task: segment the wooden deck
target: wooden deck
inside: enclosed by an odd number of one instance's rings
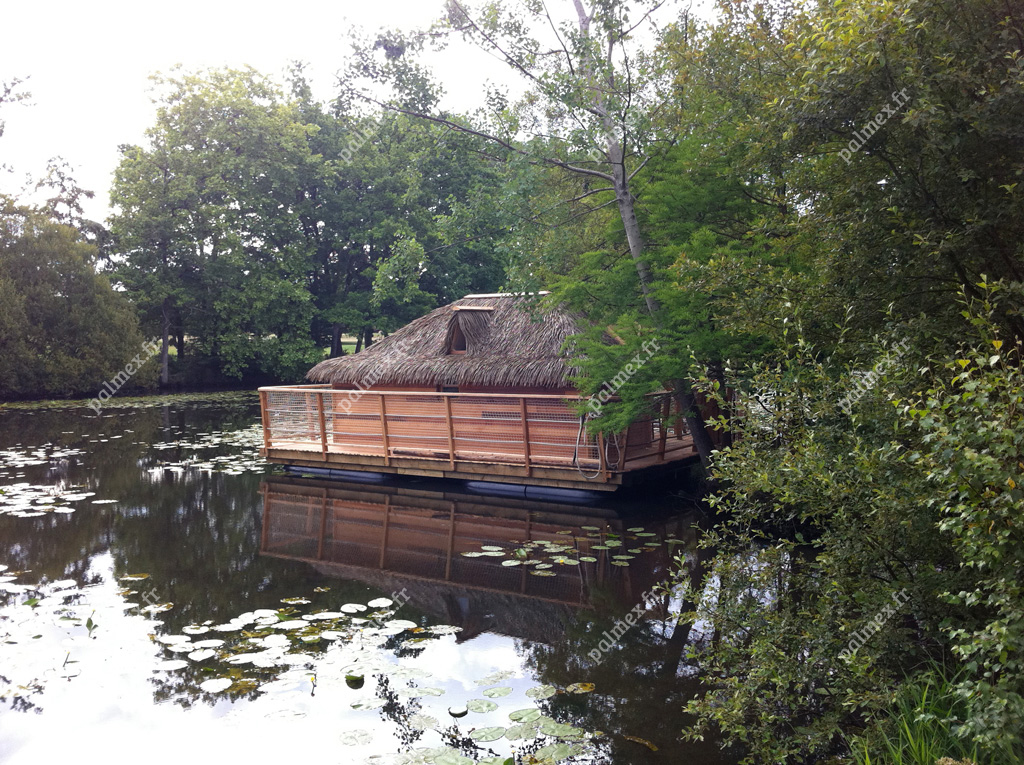
[[[574,396],[333,390],[328,385],[260,388],[265,457],[273,463],[386,473],[603,490],[614,490],[649,471],[695,459],[692,440],[667,393],[651,397],[651,416],[634,423],[625,434],[590,436],[584,431],[574,405],[584,399]]]

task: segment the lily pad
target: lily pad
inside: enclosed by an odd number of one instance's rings
[[[340,741],[343,745],[352,746],[364,745],[369,744],[372,740],[372,735],[369,731],[359,729],[343,733],[340,737]]]
[[[437,729],[439,725],[438,719],[425,714],[413,714],[408,719],[408,723],[411,728],[418,730],[428,730]]]
[[[224,691],[233,685],[234,681],[228,678],[217,678],[208,680],[200,684],[200,689],[209,693],[216,693]]]
[[[506,729],[503,727],[487,727],[472,731],[469,735],[471,739],[479,743],[485,743],[495,741],[504,736]]]
[[[472,699],[466,703],[466,706],[469,711],[479,713],[488,713],[498,708],[497,704],[491,701],[483,699]]]
[[[567,692],[577,694],[593,692],[596,686],[592,683],[575,683],[570,685],[566,688]]]
[[[550,720],[544,720],[540,726],[540,732],[546,735],[558,738],[581,738],[584,732],[582,729]]]
[[[501,686],[487,689],[482,692],[483,695],[489,698],[499,698],[507,696],[513,692],[513,688],[506,686]]]
[[[539,727],[538,722],[534,721],[510,726],[505,733],[505,738],[510,741],[523,740],[531,740],[537,738]]]
[[[529,698],[537,700],[541,700],[549,698],[557,693],[557,689],[553,686],[549,685],[541,685],[527,690],[525,695]]]
[[[514,711],[509,714],[509,719],[516,722],[532,722],[538,720],[541,716],[540,710],[533,707]]]

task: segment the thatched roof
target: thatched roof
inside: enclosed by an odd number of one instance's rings
[[[580,332],[585,320],[561,308],[545,311],[535,321],[528,307],[533,301],[529,296],[500,294],[496,295],[470,295],[429,313],[358,353],[323,361],[309,371],[307,378],[316,383],[376,385],[462,385],[552,387],[572,387],[571,377],[579,372],[567,359],[562,347],[567,337]],[[465,339],[465,354],[449,354],[451,340],[460,330]]]

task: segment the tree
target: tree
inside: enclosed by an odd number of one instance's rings
[[[5,200],[0,215],[0,397],[36,397],[46,395],[96,394],[102,384],[115,376],[142,349],[143,339],[131,305],[124,296],[113,291],[105,278],[95,273],[96,250],[75,229],[53,222],[46,214]],[[144,369],[133,378],[133,386],[144,387],[153,381],[152,370]]]
[[[147,147],[124,147],[112,192],[112,203],[118,210],[111,223],[119,261],[114,274],[137,300],[146,322],[162,334],[162,381],[168,382],[168,347],[173,336],[180,360],[185,354],[185,335],[193,339],[196,358],[212,360],[223,375],[236,378],[254,370],[278,378],[296,378],[317,358],[308,333],[313,310],[304,279],[309,267],[309,254],[295,210],[299,176],[315,160],[306,141],[311,128],[300,120],[296,110],[271,83],[253,71],[225,70],[156,80],[167,90]]]
[[[543,3],[524,3],[510,9],[503,4],[489,2],[477,11],[455,0],[448,1],[447,16],[430,34],[408,37],[389,32],[359,50],[350,81],[363,77],[396,85],[396,98],[385,104],[365,90],[358,95],[392,110],[480,138],[506,157],[518,155],[539,166],[557,168],[581,177],[587,186],[566,201],[570,204],[607,193],[616,208],[636,276],[635,287],[652,331],[661,330],[666,324],[637,216],[633,181],[645,166],[652,151],[671,142],[672,134],[655,121],[664,99],[664,73],[657,60],[645,53],[637,34],[659,35],[651,17],[665,4],[663,0],[595,2],[588,10],[581,0],[572,0],[571,18],[557,20]],[[436,110],[436,94],[426,85],[423,71],[409,60],[409,54],[423,48],[425,39],[459,34],[484,51],[499,58],[524,79],[530,91],[513,107],[501,93],[489,93],[490,118],[477,125]],[[692,392],[684,378],[671,382],[704,465],[710,465],[713,446]],[[550,33],[544,44],[533,36],[542,29]]]

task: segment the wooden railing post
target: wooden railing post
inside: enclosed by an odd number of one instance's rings
[[[604,475],[604,480],[607,482],[609,475],[607,470],[604,437],[603,433],[598,433],[598,436],[596,440],[599,456],[599,472]]]
[[[323,460],[326,462],[328,458],[328,444],[326,426],[326,420],[324,408],[325,406],[325,391],[317,391],[318,405],[319,421],[321,440],[321,444]]]
[[[445,402],[446,418],[448,442],[450,469],[454,471],[455,467],[455,449],[453,420],[451,404],[451,396],[446,394],[442,394]]]
[[[383,442],[384,456],[384,462],[385,466],[390,466],[389,441],[388,435],[387,420],[385,397],[382,393],[378,393],[379,407],[381,422],[381,429]]]
[[[524,458],[524,464],[526,468],[527,477],[532,477],[532,470],[530,458],[530,438],[526,400],[527,399],[520,397],[520,405]]]
[[[664,461],[667,437],[668,424],[670,411],[671,399],[667,394],[664,398],[664,403],[662,407],[662,413],[660,427],[658,457],[659,462]]]
[[[259,392],[260,397],[261,415],[263,431],[264,449],[269,451],[271,444],[270,424],[269,401],[268,393],[264,391]]]

